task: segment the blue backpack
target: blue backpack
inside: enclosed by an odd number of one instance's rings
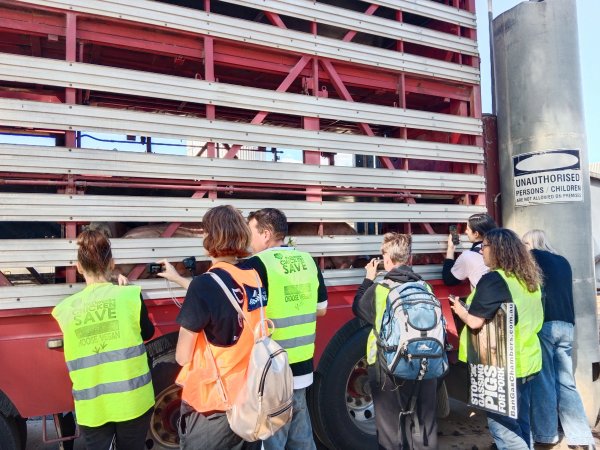
[[[398,378],[408,380],[432,379],[442,377],[448,371],[448,361],[445,349],[446,335],[446,323],[443,316],[440,302],[430,290],[424,281],[418,281],[403,283],[398,283],[387,279],[380,283],[390,289],[388,294],[377,341],[379,361],[385,371]]]

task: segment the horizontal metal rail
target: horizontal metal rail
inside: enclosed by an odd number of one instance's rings
[[[412,0],[362,0],[370,4],[374,4],[405,12],[419,15],[446,22],[452,23],[471,28],[476,28],[476,17],[474,13],[458,8],[453,7],[433,1],[423,0],[418,1]]]
[[[0,239],[0,270],[28,267],[58,267],[75,265],[77,256],[77,248],[76,241],[71,239]],[[175,262],[194,255],[198,261],[211,259],[204,253],[202,237],[180,238],[125,238],[111,239],[112,254],[117,264],[133,264],[153,262],[162,259]],[[293,243],[300,250],[308,252],[315,257],[346,256],[362,255],[373,256],[380,254],[382,236],[342,235],[328,235],[323,237],[315,236],[291,236]],[[445,252],[447,247],[447,235],[413,235],[412,254],[425,254]]]
[[[276,92],[270,90],[197,80],[188,78],[81,63],[68,62],[54,59],[0,53],[0,80],[66,87],[147,97],[169,99],[184,102],[202,103],[214,105],[348,121],[395,126],[405,126],[415,128],[458,133],[480,134],[482,129],[481,120],[476,118],[406,109],[297,94]]]
[[[351,30],[392,39],[419,44],[449,51],[472,55],[478,54],[476,41],[463,37],[422,27],[362,13],[347,9],[309,0],[221,0],[228,3],[265,10],[279,14]]]
[[[428,190],[454,192],[484,192],[486,183],[482,176],[469,174],[436,172],[380,169],[322,165],[311,165],[197,157],[164,155],[104,150],[0,144],[0,172],[17,173],[74,175],[171,180],[238,182],[281,185],[284,179],[286,184],[300,186],[341,186],[355,188],[411,190]]]
[[[73,284],[63,284],[49,285],[0,287],[0,310],[5,310],[25,308],[53,307],[66,297],[80,291],[86,286],[83,282]],[[176,298],[181,298],[185,296],[185,290],[171,283],[169,289],[166,280],[137,280],[133,283],[142,287],[143,297],[148,300]],[[361,284],[365,274],[365,269],[348,269],[344,270],[328,270],[323,272],[326,286],[351,286]],[[426,280],[440,278],[442,265],[427,265],[425,266],[413,266],[414,270]]]
[[[424,76],[451,80],[474,84],[480,84],[479,68],[379,48],[276,27],[260,23],[152,1],[126,0],[82,0],[78,1],[66,0],[18,0],[23,3],[62,9],[71,12],[85,13],[184,31],[284,50],[301,54],[312,55]]]
[[[466,222],[470,215],[485,212],[485,207],[477,205],[383,203],[326,201],[322,202],[275,200],[241,200],[170,197],[91,195],[45,194],[6,193],[0,196],[0,221],[32,221],[75,222],[109,221],[150,222],[195,222],[200,220],[209,208],[232,203],[246,215],[251,212],[268,206],[280,209],[285,212],[290,222],[406,222],[417,223]]]
[[[214,142],[237,143],[252,146],[263,146],[287,149],[312,150],[327,152],[385,156],[407,158],[442,160],[479,163],[483,162],[483,151],[480,147],[391,138],[317,131],[204,119],[171,114],[162,114],[78,105],[70,105],[7,99],[0,98],[0,125],[24,128],[48,129],[69,131],[73,130],[92,131],[104,133],[127,134],[146,136],[155,136]],[[435,129],[435,120],[430,122]]]

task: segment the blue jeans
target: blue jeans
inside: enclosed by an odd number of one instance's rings
[[[306,402],[306,389],[294,389],[293,402],[293,411],[292,420],[283,427],[269,439],[263,441],[263,450],[316,450],[311,424]]]
[[[545,322],[538,335],[541,343],[543,360],[542,370],[532,383],[532,394],[531,421],[534,440],[541,443],[553,443],[558,442],[558,420],[559,418],[568,445],[589,445],[594,443],[588,422],[580,396],[577,392],[573,375],[572,357],[573,325],[567,322],[557,321]]]
[[[517,379],[517,386],[518,416],[516,420],[510,417],[488,412],[487,411],[488,426],[498,450],[528,450],[533,449],[529,419],[530,413],[531,381],[523,383],[523,379]]]

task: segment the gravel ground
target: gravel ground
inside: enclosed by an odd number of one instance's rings
[[[484,414],[479,410],[471,408],[460,402],[451,400],[451,413],[449,418],[439,420],[439,450],[449,449],[466,450],[488,450],[492,448],[492,440],[488,431]],[[58,444],[43,445],[42,440],[42,420],[28,420],[28,442],[26,450],[58,450]],[[85,450],[85,446],[80,438],[75,441],[75,450]],[[559,443],[551,450],[568,450],[566,443]],[[600,433],[595,432],[596,444],[600,450]],[[52,430],[48,433],[53,436]],[[50,420],[47,425],[52,425]],[[546,450],[550,447],[542,447]]]

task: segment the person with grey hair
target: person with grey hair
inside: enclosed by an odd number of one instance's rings
[[[437,427],[436,416],[437,394],[437,379],[426,379],[419,381],[395,378],[381,367],[377,353],[375,331],[371,331],[367,344],[367,355],[369,383],[374,404],[377,433],[379,448],[415,450],[420,449],[437,449]],[[381,250],[384,268],[387,273],[383,279],[400,284],[419,281],[421,277],[413,271],[409,264],[411,253],[411,236],[407,234],[393,233],[386,233],[383,237]],[[366,276],[356,294],[352,307],[354,314],[374,327],[377,317],[381,318],[387,295],[390,289],[389,284],[375,283],[380,259],[374,258],[366,266]],[[413,400],[415,413],[407,415]]]
[[[534,442],[541,444],[554,444],[558,442],[558,422],[559,418],[568,445],[586,446],[584,448],[595,448],[594,443],[581,398],[576,388],[573,375],[572,348],[575,321],[574,314],[571,266],[565,258],[557,253],[550,243],[544,231],[535,229],[524,234],[523,241],[531,251],[543,275],[542,298],[544,305],[544,323],[538,335],[542,349],[542,370],[532,382],[531,415],[531,425]]]

